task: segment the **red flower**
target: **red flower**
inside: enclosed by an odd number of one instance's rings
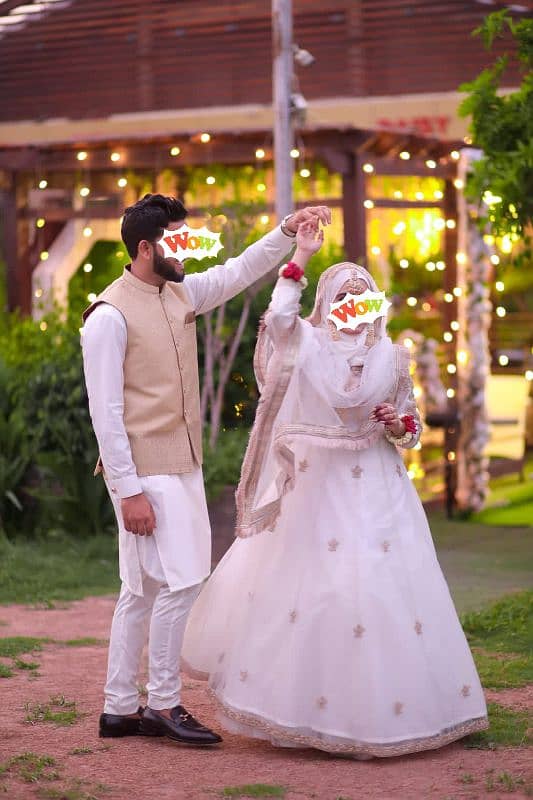
[[[401,417],[401,420],[404,424],[406,431],[413,434],[417,434],[417,427],[415,419],[412,415],[405,415]]]
[[[292,280],[299,281],[304,274],[304,270],[300,268],[297,264],[293,262],[289,262],[283,270],[281,274],[285,278],[294,279]]]

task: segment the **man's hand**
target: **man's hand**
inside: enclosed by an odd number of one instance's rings
[[[388,430],[395,436],[403,436],[405,432],[405,425],[399,417],[396,408],[391,404],[383,403],[376,406],[373,411],[370,418],[383,423]]]
[[[289,231],[295,234],[301,224],[309,221],[314,223],[316,227],[319,221],[324,225],[329,225],[331,222],[331,210],[326,206],[313,206],[304,208],[293,213],[286,221],[285,226]]]
[[[155,514],[152,506],[144,493],[140,493],[131,497],[121,499],[121,508],[125,529],[130,532],[137,535],[152,535],[156,524]]]

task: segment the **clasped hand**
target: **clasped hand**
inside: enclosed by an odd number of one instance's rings
[[[369,419],[383,423],[386,428],[395,436],[402,436],[405,432],[405,426],[400,418],[396,409],[392,404],[386,403],[376,405]]]

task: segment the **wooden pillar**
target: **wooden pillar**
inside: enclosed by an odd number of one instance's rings
[[[16,174],[12,173],[6,187],[0,190],[0,239],[3,258],[6,264],[8,310],[12,310],[21,306],[21,294],[18,252],[18,234],[16,195]]]
[[[366,218],[364,203],[366,196],[366,189],[365,174],[362,169],[361,158],[357,155],[351,155],[349,169],[343,172],[342,179],[343,196],[342,201],[344,236],[344,246],[347,259],[366,267],[367,263]]]
[[[446,268],[444,272],[444,292],[454,295],[453,302],[443,302],[443,327],[445,331],[451,330],[453,337],[452,341],[445,344],[446,364],[457,364],[457,332],[450,329],[450,323],[458,318],[457,297],[452,293],[457,284],[457,251],[458,247],[457,214],[457,204],[456,191],[452,178],[447,178],[445,184],[443,206],[444,213],[447,223],[454,222],[452,227],[445,226],[444,249]],[[454,396],[448,398],[447,415],[444,431],[444,444],[446,499],[446,509],[448,517],[452,517],[456,504],[457,472],[457,458],[459,435],[459,424],[457,394],[457,373],[447,373],[449,388],[454,389]]]

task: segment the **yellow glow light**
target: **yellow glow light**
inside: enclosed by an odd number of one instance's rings
[[[93,265],[90,263],[88,262],[83,265],[83,271],[86,273],[90,273],[93,269]]]
[[[454,183],[454,187],[458,190],[462,190],[464,187],[464,182],[462,179],[458,178],[456,178],[453,183]]]
[[[261,214],[260,220],[262,224],[268,224],[269,220],[269,215],[267,214],[263,214],[262,216]]]
[[[436,161],[435,161],[432,159],[428,159],[425,163],[427,167],[431,169],[435,169],[437,165]]]
[[[300,152],[297,148],[293,148],[290,152],[290,156],[294,159],[296,159],[300,156]]]
[[[444,294],[443,298],[445,302],[449,303],[453,302],[454,297],[453,296],[451,293],[448,292]]]
[[[507,366],[509,362],[509,358],[506,354],[501,354],[498,360],[500,365],[503,366]]]
[[[505,285],[503,281],[496,281],[495,286],[496,290],[500,292],[503,292],[505,288]]]
[[[463,296],[462,295],[463,291],[461,287],[456,286],[453,290],[453,294],[457,297]]]
[[[531,381],[533,381],[533,370],[526,370],[525,375],[526,380]]]
[[[505,235],[502,239],[501,245],[500,247],[501,251],[507,254],[511,253],[513,247],[511,238],[509,235]]]
[[[399,221],[393,228],[393,233],[397,235],[401,235],[406,229],[406,225],[404,221]]]
[[[445,227],[445,220],[441,218],[436,218],[433,223],[433,227],[437,230],[443,230]]]
[[[418,201],[422,201],[424,200],[424,196],[423,192],[419,191],[418,190],[415,194],[415,199]]]
[[[42,251],[40,254],[40,259],[41,261],[45,261],[48,259],[49,255],[48,251]]]
[[[406,303],[411,307],[413,307],[417,305],[417,298],[413,296],[411,296],[407,298]]]
[[[457,361],[461,364],[466,364],[468,360],[468,352],[465,350],[459,350],[457,353]]]
[[[423,302],[422,306],[422,310],[426,312],[429,312],[431,309],[431,305],[430,303],[426,301],[427,302]]]
[[[490,258],[491,263],[496,266],[500,263],[500,259],[498,255],[497,254],[493,254]]]
[[[506,316],[506,309],[503,307],[502,306],[498,306],[496,309],[496,313],[498,317],[502,318]]]
[[[451,332],[447,331],[443,333],[443,338],[445,342],[450,343],[453,341],[453,335]]]
[[[264,159],[266,154],[264,149],[260,148],[257,148],[255,152],[255,157],[258,159]]]
[[[409,160],[411,156],[409,152],[407,151],[401,151],[399,154],[400,159],[405,160]]]
[[[89,237],[91,236],[93,232],[91,227],[90,226],[86,226],[83,230],[83,235],[88,238]]]
[[[374,172],[374,166],[370,163],[365,163],[362,168],[364,172],[369,174]]]
[[[451,150],[450,157],[454,160],[459,160],[460,156],[460,155],[459,151],[455,150],[453,150],[452,152]]]
[[[413,394],[415,398],[419,398],[422,394],[422,390],[420,386],[415,386],[413,390]]]
[[[85,186],[83,187],[81,187],[79,191],[80,196],[85,197],[87,197],[90,193],[90,188]]]
[[[92,303],[96,300],[97,296],[95,293],[89,293],[87,296],[87,300]]]
[[[113,151],[110,156],[110,160],[113,162],[117,162],[121,159],[121,155],[119,152]]]
[[[401,259],[399,263],[400,267],[403,269],[407,269],[409,266],[409,261],[406,259]]]
[[[455,229],[456,227],[456,223],[454,219],[447,219],[446,222],[446,227],[449,229]]]
[[[404,346],[409,349],[413,348],[414,342],[411,337],[406,337],[403,342]]]
[[[431,271],[429,272],[435,271],[436,267],[435,263],[431,261],[428,261],[425,266],[426,268],[426,270]]]
[[[438,261],[437,263],[436,261],[436,266],[437,270],[444,271],[446,266],[444,261]]]
[[[258,183],[256,189],[257,187],[257,191],[261,192],[265,192],[266,190],[266,185],[263,183]]]
[[[36,221],[36,227],[38,228],[42,228],[45,226],[46,222],[44,218],[38,218]]]
[[[211,175],[206,177],[206,184],[211,185],[215,184],[216,180],[215,176],[214,176]]]
[[[454,320],[450,322],[450,329],[456,332],[459,330],[460,326],[458,321],[456,320]]]
[[[41,288],[39,288],[35,290],[34,295],[37,299],[38,298],[42,297],[43,293],[43,289]]]
[[[364,201],[364,204],[363,204],[366,209],[370,209],[374,208],[374,202],[371,200],[368,199]]]
[[[371,249],[371,253],[374,255],[380,255],[381,251],[381,249],[377,246],[373,246]]]
[[[453,398],[455,395],[455,390],[452,388],[448,388],[446,392],[448,398]]]
[[[77,160],[82,161],[86,160],[88,156],[88,153],[85,151],[79,151],[77,154]]]
[[[457,368],[455,364],[451,363],[448,363],[446,369],[449,374],[455,374],[457,370]]]
[[[299,173],[301,177],[306,178],[310,177],[311,173],[309,169],[307,168],[302,168]]]
[[[495,241],[495,237],[493,235],[489,234],[485,234],[483,237],[484,242],[490,246],[494,245]]]
[[[180,147],[176,146],[173,146],[170,150],[170,155],[174,157],[179,155],[181,151]]]
[[[211,138],[211,136],[209,133],[205,132],[200,135],[200,140],[202,143],[206,143],[210,142]]]
[[[456,460],[456,453],[453,451],[449,451],[447,455],[447,457],[448,461],[453,462]]]
[[[128,182],[126,178],[124,177],[122,177],[118,179],[117,183],[118,187],[123,188],[127,185]]]
[[[401,199],[403,198],[403,194],[401,190],[395,190],[393,193],[393,197],[396,199]]]
[[[438,200],[444,199],[443,198],[444,194],[443,193],[441,190],[436,190],[434,193],[434,198]]]
[[[48,184],[47,180],[43,179],[38,183],[39,189],[45,189],[48,185]]]
[[[48,327],[48,325],[46,321],[42,321],[39,326],[41,331],[46,331]]]

